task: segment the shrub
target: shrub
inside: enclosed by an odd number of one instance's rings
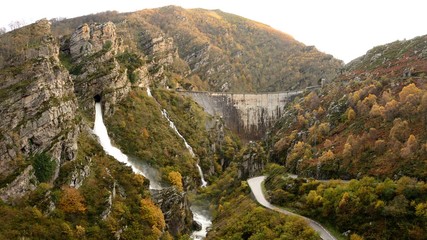
[[[49,181],[52,177],[55,171],[56,167],[56,162],[46,153],[38,153],[31,157],[31,162],[33,166],[35,173],[35,175],[40,182],[45,182]]]

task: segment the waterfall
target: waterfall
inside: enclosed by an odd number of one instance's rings
[[[161,185],[156,181],[152,173],[146,166],[142,167],[143,165],[135,163],[137,161],[131,161],[128,156],[121,152],[121,150],[113,146],[110,139],[105,125],[103,121],[102,111],[101,104],[97,102],[95,105],[95,121],[93,130],[94,134],[98,136],[99,141],[105,152],[109,155],[113,157],[120,162],[125,163],[126,165],[131,167],[134,173],[142,175],[146,178],[150,180],[150,184],[149,188],[158,190],[162,189]]]
[[[196,240],[200,240],[205,238],[207,233],[207,228],[211,226],[212,224],[211,220],[207,217],[209,214],[202,210],[199,210],[193,207],[191,207],[191,211],[193,212],[193,218],[194,220],[202,225],[202,229],[198,231],[194,231],[191,235],[191,238]]]
[[[191,235],[191,238],[196,240],[200,240],[205,238],[207,233],[207,228],[209,228],[212,224],[212,223],[208,216],[207,210],[197,209],[193,207],[191,207],[191,211],[193,212],[193,220],[201,224],[202,225],[202,229],[198,231],[194,231]],[[170,128],[172,128],[175,132],[183,141],[185,146],[188,150],[190,153],[192,157],[196,157],[192,147],[190,146],[186,140],[178,130],[173,122],[169,117],[167,112],[164,108],[161,112],[162,115],[166,118],[169,123]],[[200,163],[196,163],[197,168],[201,177],[202,187],[206,187],[207,183],[204,178],[202,169],[201,168],[199,164]],[[151,91],[149,87],[147,87],[147,94],[149,97],[153,97],[151,93]]]
[[[171,120],[170,119],[166,110],[164,108],[161,112],[162,116],[164,116],[167,120],[169,123],[170,128],[172,128],[175,132],[183,141],[185,146],[188,150],[190,153],[192,157],[195,157],[196,156],[194,152],[192,147],[190,146],[186,140],[178,130],[175,125],[173,121]],[[207,183],[204,178],[203,172],[198,162],[197,161],[196,166],[197,167],[200,177],[201,177],[202,187],[206,187],[207,185]],[[151,93],[151,91],[149,87],[147,87],[147,95],[151,97],[153,97]]]
[[[184,142],[185,147],[188,149],[192,157],[195,157],[195,154],[192,147],[190,146],[186,140],[181,134],[176,127],[174,123],[170,119],[168,116],[167,112],[164,108],[161,113],[167,119],[169,123],[169,125],[175,132]],[[202,170],[199,164],[197,162],[196,164],[201,178],[202,186],[202,187],[206,187],[207,186],[207,182],[205,181]]]

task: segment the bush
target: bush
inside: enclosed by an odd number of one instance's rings
[[[49,181],[52,177],[55,171],[56,167],[56,162],[46,153],[38,153],[31,157],[31,162],[33,166],[35,173],[35,175],[39,181],[40,182],[45,182]]]

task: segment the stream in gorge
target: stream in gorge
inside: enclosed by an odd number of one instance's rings
[[[149,190],[161,190],[162,187],[156,175],[156,171],[146,164],[142,163],[141,161],[130,158],[117,148],[112,145],[105,125],[103,120],[101,103],[97,102],[95,104],[95,120],[93,132],[98,136],[101,145],[106,153],[114,158],[118,161],[124,163],[132,168],[133,172],[137,174],[140,174],[149,179],[150,183]],[[207,228],[211,226],[212,223],[209,217],[208,211],[205,209],[200,207],[192,206],[191,210],[193,213],[193,220],[202,225],[202,229],[198,231],[194,231],[191,235],[191,239],[205,239],[207,232]],[[163,108],[162,114],[168,121],[170,126],[181,139],[183,140],[186,147],[194,158],[195,156],[192,147],[188,144],[185,138],[181,135],[173,122],[169,118],[166,111]],[[198,163],[196,164],[201,177],[202,187],[206,187],[207,183],[204,179],[202,170]],[[149,87],[147,91],[148,96],[152,97]]]

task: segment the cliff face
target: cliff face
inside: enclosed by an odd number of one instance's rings
[[[1,47],[2,52],[7,51],[11,53],[0,71],[0,113],[1,117],[0,124],[1,139],[0,144],[0,175],[3,180],[15,175],[23,174],[32,175],[28,170],[33,168],[24,159],[38,152],[48,151],[58,164],[75,158],[76,147],[76,138],[78,130],[75,120],[77,105],[72,81],[67,71],[60,63],[58,57],[59,47],[50,33],[50,22],[42,20],[30,26],[8,33],[1,40],[18,38],[23,45],[13,42],[7,42]],[[10,191],[21,192],[17,195],[25,193],[25,189],[32,189],[28,185],[19,187],[17,190],[14,185],[18,184],[19,180],[11,183],[1,191],[2,196],[11,195]],[[23,53],[16,56],[12,51],[20,48]],[[28,39],[22,39],[25,35]]]
[[[71,58],[73,65],[70,71],[73,75],[73,79],[75,84],[75,91],[84,111],[92,112],[94,104],[94,97],[97,96],[98,100],[103,102],[105,115],[110,115],[112,111],[111,107],[128,94],[131,84],[128,80],[126,70],[122,69],[115,57],[123,51],[121,47],[121,40],[116,37],[115,25],[110,22],[102,24],[94,23],[81,25],[72,35],[62,48],[62,52],[67,52]]]

